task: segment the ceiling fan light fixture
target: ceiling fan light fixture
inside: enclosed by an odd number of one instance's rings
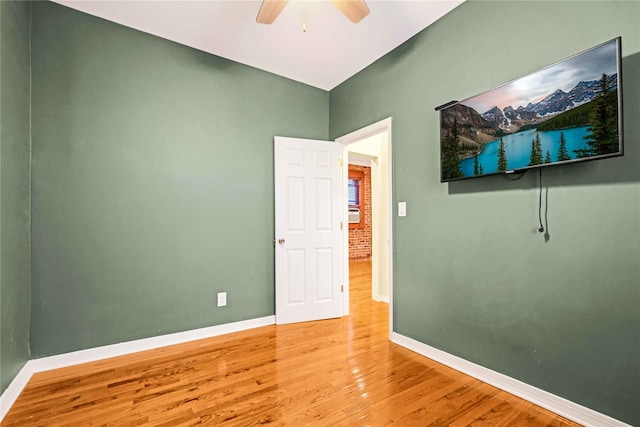
[[[331,0],[335,7],[339,9],[348,19],[355,23],[359,22],[368,15],[369,15],[370,11],[364,0]],[[282,11],[288,2],[288,0],[263,0],[257,17],[256,22],[264,24],[272,24]],[[306,31],[305,27],[302,31]]]

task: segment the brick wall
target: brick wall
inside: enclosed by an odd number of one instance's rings
[[[364,187],[363,191],[364,195],[364,228],[359,228],[349,229],[349,260],[361,260],[370,259],[372,254],[371,237],[371,168],[369,167],[354,165],[349,165],[349,170],[358,170],[364,172]]]

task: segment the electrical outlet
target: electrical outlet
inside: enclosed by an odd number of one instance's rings
[[[217,295],[217,305],[218,307],[222,307],[227,305],[227,293],[225,292],[219,292]]]

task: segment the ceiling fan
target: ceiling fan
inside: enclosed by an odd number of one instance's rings
[[[358,23],[370,13],[369,9],[364,0],[330,0],[344,15],[354,23]],[[288,2],[288,0],[263,0],[260,10],[256,19],[256,22],[264,24],[272,24],[284,8]]]

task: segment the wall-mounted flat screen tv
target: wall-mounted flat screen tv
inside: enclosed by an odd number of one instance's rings
[[[621,38],[616,38],[513,81],[475,96],[437,108],[440,112],[441,178],[443,182],[502,173],[520,172],[532,168],[619,156],[623,154],[621,64]]]

